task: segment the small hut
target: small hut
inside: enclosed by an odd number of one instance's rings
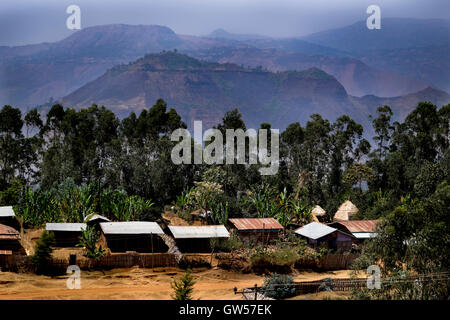
[[[352,244],[354,237],[350,234],[348,234],[340,230],[326,225],[321,223],[316,222],[312,222],[296,230],[295,233],[305,239],[309,245],[315,248],[318,247],[323,247],[335,250],[351,250]]]
[[[351,220],[353,216],[359,212],[358,208],[349,200],[347,200],[339,207],[334,216],[333,221],[347,221]]]
[[[6,225],[0,224],[0,255],[25,254],[25,251],[20,242],[20,236],[19,232],[15,229],[11,227]]]
[[[357,240],[356,242],[359,243],[364,241],[367,239],[372,238],[377,236],[376,230],[376,226],[379,220],[355,220],[351,221],[336,221],[327,225],[338,229],[342,231],[353,235]]]
[[[0,224],[6,225],[18,230],[20,229],[20,225],[16,218],[16,216],[12,206],[1,206],[0,209]]]
[[[100,224],[100,223],[105,222],[109,222],[111,221],[107,218],[103,216],[98,214],[93,214],[95,215],[90,215],[86,217],[84,221],[87,225],[87,226],[94,227],[97,231],[101,231]]]
[[[229,219],[230,227],[242,240],[251,240],[265,242],[273,240],[278,238],[280,233],[284,229],[282,225],[278,223],[277,219],[271,218],[232,218],[234,219]]]
[[[131,221],[129,222],[102,222],[100,225],[103,235],[103,240],[107,245],[111,252],[125,252],[130,251],[146,253],[167,252],[168,248],[161,237],[164,233],[160,226],[156,222],[136,221]]]
[[[80,241],[82,230],[86,229],[86,223],[46,223],[46,230],[54,233],[55,237],[55,247],[75,247]]]
[[[326,212],[323,208],[318,205],[316,205],[311,212],[312,217],[315,222],[320,222],[326,220],[327,216]]]
[[[171,234],[175,240],[177,246],[181,252],[186,253],[191,253],[193,252],[198,253],[211,252],[211,239],[215,239],[222,240],[229,238],[230,234],[224,225],[205,225],[203,226],[168,226]]]

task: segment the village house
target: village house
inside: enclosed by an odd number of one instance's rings
[[[234,218],[229,220],[230,228],[232,232],[237,234],[241,240],[245,241],[245,240],[249,241],[264,242],[266,243],[278,238],[280,233],[284,229],[282,225],[278,223],[278,221],[273,218]]]
[[[316,222],[312,222],[296,230],[295,233],[307,241],[308,245],[315,248],[329,248],[327,249],[346,251],[351,250],[354,237],[350,234],[344,232],[336,228],[331,227],[321,223]]]
[[[164,233],[160,226],[156,222],[138,221],[133,221],[129,222],[104,222],[100,223],[103,241],[112,252],[125,252],[129,251],[145,253],[163,252],[167,252],[168,248],[161,237]]]
[[[84,223],[46,223],[46,230],[54,233],[55,237],[56,247],[75,247],[80,242],[80,238],[83,230],[85,230],[87,225]]]
[[[6,225],[11,227],[17,230],[20,230],[20,225],[16,218],[16,216],[12,206],[1,206],[0,209],[0,224]]]
[[[219,241],[230,238],[230,235],[228,231],[224,225],[206,225],[202,226],[168,226],[170,233],[175,240],[177,246],[181,252],[186,253],[199,252],[197,253],[207,252],[211,252],[211,239],[217,239]]]
[[[19,232],[15,229],[11,227],[6,225],[0,224],[0,256],[6,255],[25,254],[25,251],[20,242],[20,236]]]
[[[348,234],[352,234],[356,239],[356,243],[360,243],[367,239],[372,238],[377,236],[376,227],[378,220],[353,220],[351,221],[338,221],[330,223],[328,226],[338,229]]]

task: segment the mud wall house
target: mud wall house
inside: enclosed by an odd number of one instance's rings
[[[351,250],[352,245],[354,238],[351,234],[348,234],[336,228],[331,227],[321,223],[316,222],[312,222],[296,230],[295,233],[296,234],[307,241],[308,245],[315,248],[329,248],[327,249],[346,251]]]
[[[354,220],[350,221],[338,221],[328,224],[328,226],[338,229],[348,234],[352,234],[355,238],[355,243],[361,243],[370,238],[376,237],[377,235],[376,230],[376,226],[379,220]]]
[[[0,209],[0,224],[6,225],[11,227],[17,230],[20,230],[20,226],[19,222],[18,222],[14,211],[12,206],[1,206]]]
[[[212,249],[211,244],[211,239],[218,239],[219,242],[229,238],[230,234],[224,225],[206,225],[202,226],[168,226],[170,234],[175,240],[177,246],[182,253],[202,253],[211,252]]]
[[[12,227],[6,225],[0,224],[0,256],[11,255],[20,255],[25,254],[25,251],[23,247],[20,242],[20,235],[18,231]]]
[[[167,252],[168,248],[167,246],[161,237],[164,233],[160,226],[155,222],[133,221],[131,222],[102,222],[100,225],[102,232],[103,241],[112,252],[124,252],[131,251],[143,253],[154,253]]]
[[[283,230],[283,226],[277,222],[274,218],[234,218],[229,220],[229,226],[233,233],[237,234],[241,240],[245,241],[268,242],[278,239],[279,235]]]
[[[84,223],[46,223],[46,230],[54,233],[55,237],[56,247],[75,247],[80,242],[80,238],[83,230],[85,230],[87,225]]]

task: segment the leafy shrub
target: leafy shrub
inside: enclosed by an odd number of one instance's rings
[[[86,251],[85,256],[92,259],[99,259],[105,254],[106,250],[101,247],[97,247],[97,243],[100,237],[100,233],[92,226],[87,226],[87,228],[82,231],[79,244],[76,246],[84,247]]]
[[[268,291],[264,291],[264,295],[276,299],[282,299],[291,297],[295,295],[296,291],[294,285],[293,277],[288,275],[280,275],[276,273],[272,273],[271,275],[265,277],[264,282],[262,289]]]
[[[243,247],[243,243],[235,233],[233,233],[230,237],[230,238],[217,241],[217,243],[215,243],[215,251],[220,252],[230,252],[241,249]]]
[[[255,252],[250,256],[250,260],[251,268],[256,271],[265,271],[265,270],[284,273],[289,273],[292,269],[292,267],[299,257],[298,253],[290,248],[286,247],[281,249],[269,249],[257,248]]]

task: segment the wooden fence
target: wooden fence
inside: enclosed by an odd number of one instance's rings
[[[84,270],[95,269],[132,268],[130,267],[137,266],[141,268],[166,267],[176,267],[177,265],[175,255],[171,254],[116,254],[114,255],[106,256],[96,260],[83,257],[77,257],[75,264]],[[6,271],[14,271],[27,270],[31,269],[31,257],[29,256],[11,255],[13,256],[0,256],[0,269]],[[69,265],[69,259],[56,259],[54,258],[50,260],[49,268],[57,270],[65,270]]]

